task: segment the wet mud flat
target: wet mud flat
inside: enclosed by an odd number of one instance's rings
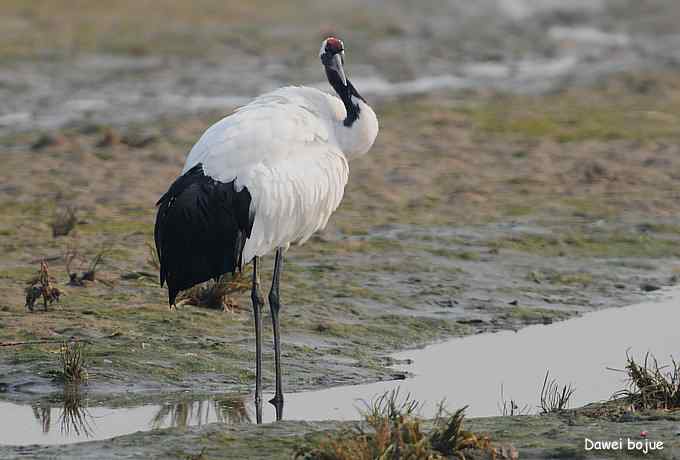
[[[188,149],[207,126],[253,95],[294,81],[318,84],[317,40],[310,40],[307,24],[327,24],[318,18],[332,15],[338,23],[315,30],[319,37],[338,32],[350,45],[352,77],[380,114],[381,133],[371,155],[353,163],[346,198],[326,230],[287,256],[283,280],[283,347],[287,392],[405,378],[407,371],[395,370],[392,353],[453,337],[546,324],[589,312],[641,302],[660,288],[676,284],[680,275],[680,195],[678,191],[680,87],[677,71],[677,2],[492,0],[426,5],[403,2],[388,15],[384,2],[304,3],[295,9],[235,1],[229,17],[168,2],[165,19],[144,10],[146,4],[121,2],[112,13],[93,3],[80,12],[54,1],[48,7],[15,1],[2,16],[0,63],[0,252],[0,342],[54,340],[50,343],[0,348],[0,399],[33,406],[37,423],[56,418],[68,402],[61,385],[53,381],[61,340],[85,339],[90,380],[80,396],[90,407],[123,407],[146,404],[168,408],[167,418],[187,416],[185,399],[218,400],[222,412],[202,427],[167,428],[79,445],[56,447],[0,447],[0,458],[68,456],[98,458],[185,457],[206,450],[206,457],[288,458],[295,445],[346,424],[289,421],[260,427],[248,425],[241,401],[248,398],[254,378],[252,324],[247,292],[235,292],[227,312],[188,305],[169,313],[147,244],[152,241],[153,204],[180,170]],[[582,436],[638,435],[642,429],[659,434],[677,449],[676,414],[661,413],[616,420],[577,412],[564,416],[473,419],[468,423],[516,445],[522,456],[580,456]],[[64,295],[47,313],[25,311],[23,289],[44,258]],[[71,268],[81,274],[98,254],[104,254],[96,281],[69,287],[64,255],[77,254]],[[75,226],[67,235],[53,236],[55,221],[74,209]],[[156,18],[139,35],[139,18]]]
[[[155,7],[128,0],[111,5],[90,4],[75,9],[68,0],[44,4],[6,3],[0,23],[0,39],[5,44],[0,51],[0,135],[39,128],[50,130],[85,121],[123,126],[131,121],[150,121],[171,113],[188,115],[244,103],[262,92],[291,83],[324,86],[317,59],[318,43],[330,32],[346,38],[352,79],[365,96],[390,98],[410,94],[424,94],[437,89],[493,89],[525,94],[541,94],[577,84],[590,84],[615,73],[657,69],[673,70],[678,64],[677,3],[671,0],[648,2],[632,0],[568,1],[504,0],[407,2],[353,1],[340,5],[331,1],[296,0],[272,7],[268,2],[208,1],[199,8],[188,8],[179,2],[164,0],[163,15]]]
[[[285,386],[288,392],[405,377],[388,356],[397,349],[416,347],[450,337],[549,323],[591,311],[634,303],[677,281],[680,231],[675,173],[678,169],[677,132],[673,130],[677,76],[663,74],[615,76],[604,84],[542,96],[441,91],[433,95],[378,104],[383,129],[372,156],[354,163],[345,201],[326,230],[304,246],[290,250],[283,277]],[[82,390],[90,406],[122,407],[141,403],[160,404],[181,401],[186,393],[207,399],[227,394],[248,398],[254,376],[252,327],[247,291],[235,295],[231,312],[188,306],[169,313],[146,244],[152,240],[153,204],[181,167],[187,149],[218,113],[134,125],[125,130],[89,124],[63,129],[46,137],[42,132],[18,133],[5,140],[0,229],[4,257],[0,262],[0,341],[53,339],[57,342],[0,349],[0,394],[4,400],[43,407],[61,404],[62,387],[52,381],[61,339],[87,339],[87,367],[92,379]],[[168,436],[163,456],[196,454],[190,444],[198,440],[219,458],[224,449],[244,449],[267,457],[281,452],[268,447],[286,444],[289,452],[302,436],[341,425],[287,422],[263,428],[220,423],[201,428],[171,429],[69,447],[3,447],[0,452],[10,458],[25,450],[29,456],[62,452],[99,457],[113,449],[131,457],[149,455],[158,436]],[[35,274],[43,257],[65,294],[48,312],[28,313],[23,306],[25,281]],[[78,270],[83,271],[97,254],[105,250],[98,281],[70,287],[62,256],[73,246],[79,250]],[[77,223],[69,235],[54,237],[52,223],[69,206],[77,210]],[[402,115],[412,109],[411,136],[404,141]],[[623,425],[595,418],[591,423],[614,433]],[[673,414],[652,422],[672,431]],[[572,423],[550,416],[559,428]],[[513,419],[488,419],[502,427]],[[552,439],[536,430],[540,444]]]

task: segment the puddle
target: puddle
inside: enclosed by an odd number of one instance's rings
[[[546,371],[561,384],[572,383],[576,388],[571,407],[578,407],[592,402],[606,400],[623,385],[623,374],[606,369],[624,367],[626,350],[638,358],[650,350],[662,364],[680,356],[680,331],[677,327],[680,321],[680,289],[662,295],[662,300],[654,300],[622,308],[614,308],[586,314],[581,317],[548,325],[529,326],[516,332],[506,331],[455,339],[418,350],[392,355],[397,360],[411,360],[413,364],[399,368],[416,375],[406,380],[336,388],[297,394],[287,402],[287,419],[321,420],[325,418],[344,420],[357,418],[353,406],[360,405],[360,401],[399,387],[402,394],[409,393],[424,403],[423,415],[433,416],[438,402],[445,398],[451,409],[468,405],[468,417],[500,416],[500,389],[502,384],[506,401],[512,399],[522,408],[525,404],[535,413],[540,391]]]
[[[126,408],[88,407],[87,403],[76,396],[66,398],[59,405],[44,404],[22,405],[0,401],[0,445],[65,444],[106,439],[136,432],[175,427],[199,426],[215,422],[235,424],[251,422],[251,416],[243,398],[221,398],[198,401],[183,401],[157,405],[147,405]]]
[[[607,399],[622,386],[623,374],[606,369],[623,367],[627,348],[638,357],[650,350],[662,362],[667,362],[670,356],[679,357],[680,290],[675,289],[653,300],[628,307],[589,313],[579,318],[543,326],[529,326],[517,332],[510,331],[466,337],[394,355],[395,359],[413,361],[399,368],[413,373],[415,377],[405,380],[332,388],[324,390],[286,394],[285,418],[289,420],[356,420],[361,401],[398,387],[403,394],[409,393],[424,403],[422,415],[431,416],[437,403],[445,397],[450,408],[468,405],[468,417],[499,416],[500,389],[503,384],[505,398],[535,411],[545,372],[550,368],[550,375],[561,383],[573,383],[576,389],[571,407]],[[135,432],[156,429],[202,425],[215,422],[230,423],[250,423],[254,418],[251,397],[235,397],[124,408],[89,407],[75,395],[66,398],[56,406],[22,405],[0,401],[0,444],[24,445],[31,444],[61,444],[109,438]],[[269,423],[274,417],[273,409],[265,403],[264,420]]]

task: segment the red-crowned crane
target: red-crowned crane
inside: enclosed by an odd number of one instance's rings
[[[245,263],[253,262],[252,292],[256,339],[256,380],[255,399],[258,424],[261,420],[262,363],[262,328],[261,309],[264,305],[258,274],[259,258],[275,250],[275,260],[271,289],[268,296],[273,324],[276,379],[275,397],[270,401],[275,407],[277,420],[281,419],[283,408],[279,322],[279,286],[284,254],[291,244],[302,244],[317,231],[325,227],[331,215],[340,204],[348,178],[348,159],[368,153],[378,133],[377,116],[344,73],[344,43],[333,36],[323,41],[319,55],[328,80],[338,97],[310,87],[285,87],[263,95],[211,126],[191,149],[181,175],[160,199],[155,228],[155,241],[160,263],[160,283],[167,282],[170,306],[174,305],[178,292],[228,272],[240,271]]]

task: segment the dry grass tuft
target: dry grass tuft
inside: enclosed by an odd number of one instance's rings
[[[179,298],[178,305],[190,305],[227,311],[232,311],[241,307],[233,297],[250,289],[250,283],[246,276],[241,272],[237,272],[233,274],[226,274],[221,276],[216,280],[211,280],[196,286],[183,292]]]
[[[57,281],[49,275],[48,264],[43,259],[38,273],[35,277],[28,281],[28,285],[25,290],[26,300],[25,306],[30,311],[34,311],[35,302],[42,297],[43,301],[44,309],[46,312],[48,305],[59,301],[62,292],[56,287],[51,284]]]
[[[480,450],[486,452],[494,452],[489,436],[485,435],[479,435],[463,429],[464,413],[468,406],[465,406],[452,414],[447,412],[442,401],[439,406],[438,412],[434,421],[435,427],[430,436],[430,443],[432,448],[448,457],[451,456],[464,459],[466,450]]]
[[[51,225],[53,237],[66,236],[74,229],[78,221],[76,208],[70,206],[57,213],[54,220]]]
[[[50,134],[45,133],[38,137],[31,145],[31,150],[36,151],[40,151],[47,148],[60,147],[66,145],[68,141],[65,137],[61,134],[56,133]]]
[[[500,402],[498,403],[498,407],[500,415],[505,416],[511,416],[528,415],[531,411],[529,405],[527,404],[520,406],[517,401],[511,398],[510,400],[505,399],[504,392],[504,386],[505,385],[501,384],[500,393]]]
[[[542,414],[556,413],[564,411],[568,408],[569,402],[575,391],[575,389],[571,384],[560,387],[556,380],[549,378],[549,369],[546,373],[540,395],[540,410]]]
[[[294,458],[321,460],[370,460],[377,459],[394,460],[398,459],[431,460],[450,458],[464,459],[474,451],[476,459],[481,455],[490,458],[515,458],[508,452],[517,452],[512,449],[497,449],[492,446],[488,436],[481,436],[463,429],[464,412],[467,406],[462,408],[451,414],[446,411],[442,402],[434,421],[434,427],[428,434],[424,431],[422,418],[417,415],[421,405],[408,395],[402,399],[398,389],[382,395],[366,405],[362,415],[365,423],[334,436],[329,436],[317,446],[306,446],[299,448]]]
[[[66,270],[69,276],[69,285],[83,287],[89,282],[93,282],[97,281],[97,271],[98,267],[102,262],[107,251],[103,250],[96,254],[94,258],[90,262],[87,269],[80,274],[78,274],[72,267],[81,257],[76,246],[69,246],[65,252],[64,259]]]
[[[103,136],[96,144],[96,148],[101,148],[110,147],[121,143],[121,137],[119,133],[111,128],[107,128]]]
[[[618,391],[611,397],[615,399],[625,398],[635,410],[652,409],[659,409],[668,410],[680,408],[680,364],[671,358],[671,365],[660,366],[654,356],[649,353],[646,354],[643,362],[639,363],[627,352],[627,364],[622,372],[626,372],[628,379],[628,387]]]
[[[207,447],[203,447],[199,453],[195,454],[189,454],[184,457],[188,460],[207,460],[205,453],[207,451]]]
[[[88,379],[88,374],[85,367],[84,346],[82,342],[74,341],[64,342],[60,348],[59,359],[61,369],[57,373],[55,378],[66,384],[76,384],[86,383]]]

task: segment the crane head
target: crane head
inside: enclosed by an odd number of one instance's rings
[[[329,37],[322,42],[319,56],[324,66],[329,77],[334,76],[339,79],[346,88],[347,85],[347,79],[343,68],[344,62],[344,46],[342,41],[335,37]]]

